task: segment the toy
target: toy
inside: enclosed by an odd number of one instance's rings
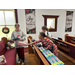
[[[49,50],[46,50],[42,47],[38,47],[39,49],[49,62],[51,65],[64,65],[64,63],[58,58]]]
[[[6,45],[5,43],[5,48],[8,50],[12,48],[14,48],[14,47],[10,45],[12,45],[9,41]]]

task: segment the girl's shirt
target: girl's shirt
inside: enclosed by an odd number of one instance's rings
[[[11,36],[11,40],[14,38],[20,37],[20,39],[21,37],[24,42],[26,35],[21,31],[13,31]],[[23,47],[18,45],[17,45],[19,41],[20,40],[16,40],[15,42],[15,46],[16,48]]]
[[[51,40],[46,37],[42,40],[39,40],[32,43],[33,44],[40,42],[42,42],[47,49],[52,50],[52,45],[53,47],[53,51],[54,55],[56,55],[58,57],[57,47]]]
[[[43,40],[41,40],[41,39],[32,43],[33,44],[40,42],[42,42],[46,48],[51,49],[52,49],[52,45],[54,50],[55,47],[57,47],[51,40],[46,37],[45,36]]]

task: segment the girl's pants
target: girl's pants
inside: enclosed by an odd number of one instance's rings
[[[19,59],[21,59],[24,63],[24,48],[22,47],[20,48],[16,48],[17,50],[18,55]]]

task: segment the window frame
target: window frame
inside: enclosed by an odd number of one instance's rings
[[[57,20],[59,16],[60,15],[42,15],[44,18],[44,25],[47,26],[47,18],[55,18],[55,28],[53,29],[49,29],[49,32],[56,32],[57,30]]]
[[[17,13],[17,9],[0,9],[0,11],[14,11],[15,23],[18,23],[18,18]],[[9,26],[15,26],[13,25],[6,25]],[[4,25],[0,25],[1,26],[6,26]],[[5,17],[4,18],[5,20]]]

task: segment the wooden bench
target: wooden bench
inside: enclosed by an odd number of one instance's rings
[[[67,34],[65,34],[65,41],[70,43],[75,44],[75,41],[72,39],[75,39],[75,37],[74,36],[70,36]]]
[[[58,49],[71,57],[75,59],[75,44],[70,43],[65,41],[53,38],[54,43],[57,45]]]
[[[34,47],[36,51],[36,55],[40,63],[46,65],[50,65],[50,64],[43,55],[35,45],[33,43],[33,47]],[[28,48],[29,52],[30,55],[30,53],[34,53],[33,50],[33,49],[29,44]],[[28,43],[32,42],[32,37],[30,35],[28,38]]]

